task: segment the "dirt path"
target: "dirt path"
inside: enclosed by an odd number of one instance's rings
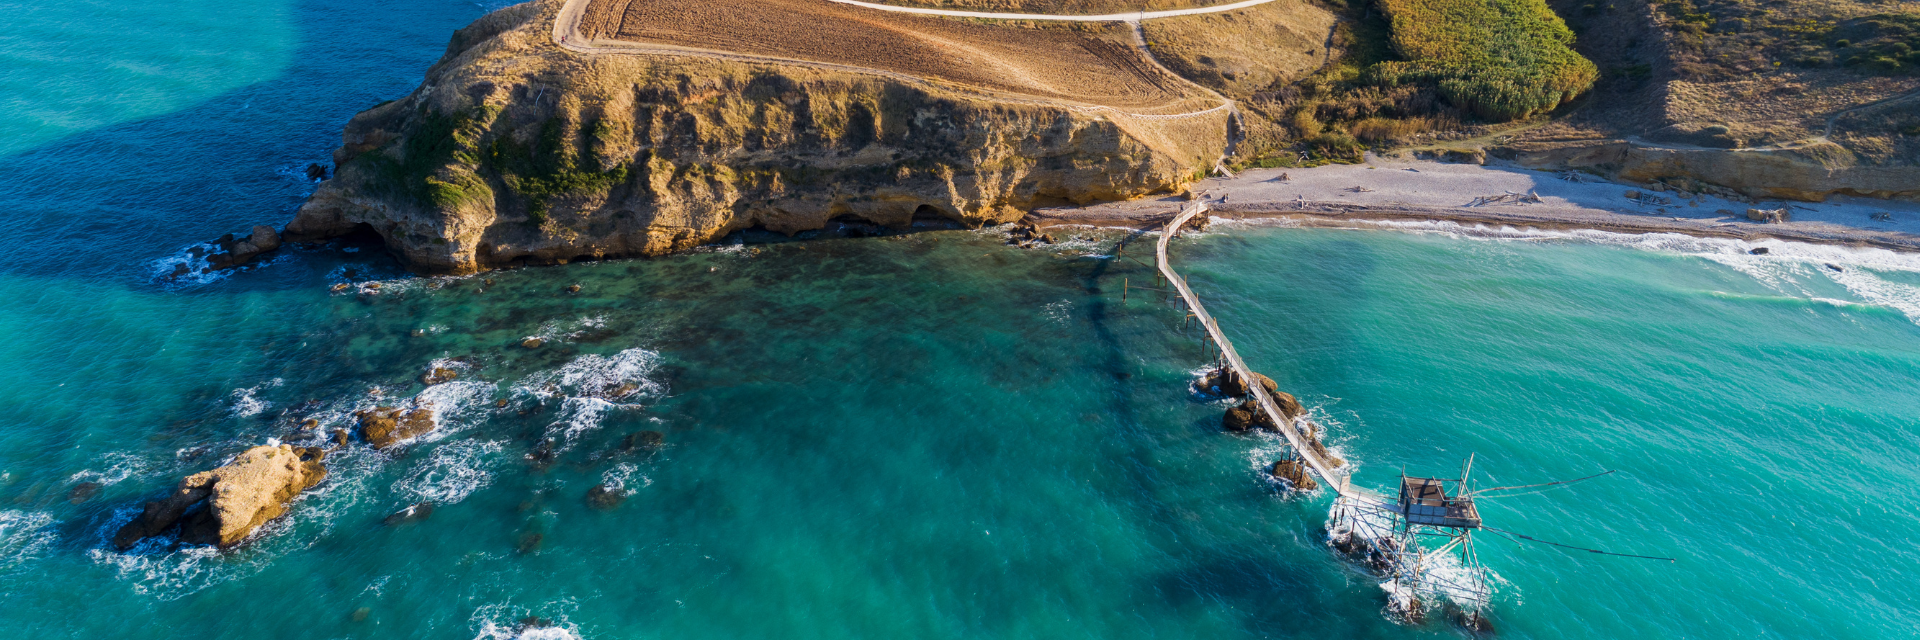
[[[1274,0],[1246,0],[1231,4],[1187,9],[1093,15],[1030,14],[963,11],[905,7],[850,0],[828,0],[837,3],[851,5],[882,11],[936,16],[986,19],[1086,22],[1137,22],[1141,20],[1224,12],[1266,4]]]
[[[877,76],[1005,101],[1101,112],[1145,120],[1177,119],[1203,116],[1234,108],[1231,102],[1166,70],[1148,55],[1127,55],[1099,39],[1068,32],[1026,30],[907,15],[895,17],[846,3],[823,0],[778,0],[723,3],[676,0],[638,0],[612,7],[594,4],[617,0],[567,0],[556,16],[552,37],[560,47],[580,53],[701,57],[746,62],[797,65]],[[613,37],[589,37],[580,27],[590,8],[602,15],[618,10]],[[1196,11],[1229,10],[1244,3]]]

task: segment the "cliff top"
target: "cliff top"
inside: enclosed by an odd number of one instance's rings
[[[632,44],[671,47],[715,56],[742,55],[874,70],[1055,102],[1111,107],[1149,114],[1180,113],[1211,108],[1219,104],[1201,89],[1159,67],[1132,44],[1128,27],[1117,24],[1077,24],[1062,28],[1032,29],[1009,25],[894,13],[818,0],[591,0],[581,22],[581,32],[589,37]]]

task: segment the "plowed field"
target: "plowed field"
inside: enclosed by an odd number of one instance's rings
[[[587,11],[593,37],[846,65],[896,72],[1035,97],[1155,112],[1203,104],[1184,100],[1201,97],[1179,80],[1160,70],[1117,34],[1110,38],[1064,29],[1029,29],[878,11],[818,0],[595,0]]]

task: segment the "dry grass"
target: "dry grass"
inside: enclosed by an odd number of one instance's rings
[[[975,11],[1091,15],[1146,10],[1150,11],[1180,9],[1218,4],[1207,0],[870,0],[878,3],[905,6]]]
[[[623,40],[872,68],[1043,98],[1150,111],[1193,108],[1196,90],[1157,68],[1121,39],[1077,29],[1028,29],[976,22],[888,13],[817,0],[601,0],[594,4],[625,4],[614,32]]]
[[[1150,20],[1142,25],[1154,57],[1179,74],[1233,97],[1242,98],[1277,84],[1296,81],[1325,64],[1331,56],[1327,41],[1335,23],[1335,14],[1323,8],[1300,0],[1278,0],[1268,4],[1232,12]]]

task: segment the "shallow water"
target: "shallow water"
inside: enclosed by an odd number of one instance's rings
[[[1152,286],[1150,269],[1105,256],[1124,235],[1102,231],[1050,251],[1015,250],[994,231],[727,244],[679,256],[500,272],[472,278],[406,278],[372,248],[288,250],[267,266],[205,281],[163,283],[158,265],[192,244],[259,221],[283,222],[311,186],[293,171],[325,156],[350,112],[409,90],[452,30],[484,11],[472,3],[261,5],[273,18],[206,5],[169,5],[178,18],[152,21],[153,4],[107,2],[32,13],[8,26],[0,55],[31,56],[79,18],[127,25],[116,56],[268,62],[210,64],[237,90],[201,82],[184,66],[126,80],[167,99],[127,100],[65,129],[39,129],[0,160],[9,262],[0,277],[0,510],[0,621],[33,637],[514,637],[516,620],[537,615],[560,625],[522,637],[1410,637],[1459,635],[1442,621],[1413,627],[1389,619],[1378,579],[1335,557],[1323,543],[1328,496],[1284,497],[1258,473],[1281,449],[1273,439],[1220,433],[1221,405],[1186,392],[1204,353],[1174,307],[1121,283]],[[1512,638],[1897,636],[1920,622],[1912,592],[1888,577],[1920,572],[1913,541],[1920,406],[1920,258],[1778,243],[1762,258],[1741,242],[1595,234],[1535,234],[1403,224],[1398,231],[1235,227],[1175,242],[1178,260],[1248,360],[1314,408],[1365,485],[1386,488],[1400,471],[1446,474],[1471,452],[1480,481],[1519,484],[1619,471],[1574,488],[1487,503],[1488,524],[1550,541],[1679,559],[1674,563],[1601,557],[1480,537],[1480,557],[1500,578],[1492,621]],[[243,548],[222,554],[156,540],[123,554],[104,541],[146,498],[254,443],[301,438],[300,419],[345,426],[352,410],[409,399],[434,405],[441,428],[405,448],[378,454],[359,444],[328,458],[331,478]],[[0,100],[80,107],[72,83],[108,83],[113,57],[74,48],[65,70],[5,83]],[[422,500],[440,504],[428,519],[387,527],[387,514]],[[588,505],[588,488],[617,482],[626,500],[610,510]],[[623,438],[648,429],[665,434],[665,448],[623,450]],[[416,379],[432,365],[456,367],[460,380],[426,389]],[[329,293],[330,284],[372,280],[382,289]],[[104,486],[78,503],[69,491],[83,481]]]

